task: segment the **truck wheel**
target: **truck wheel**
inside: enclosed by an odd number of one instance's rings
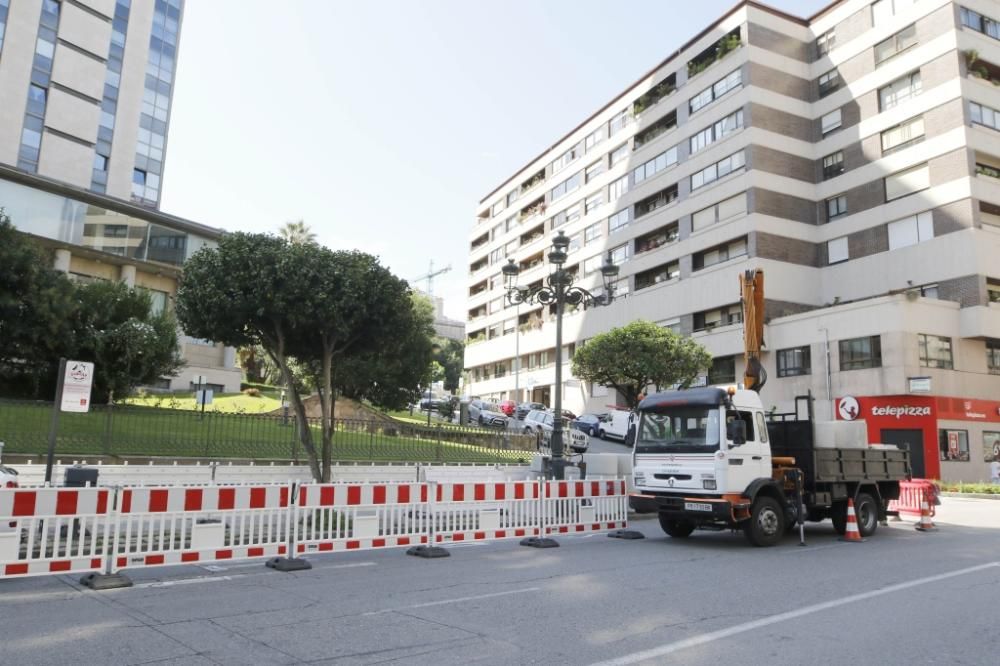
[[[607,440],[606,432],[602,429],[598,431],[598,435],[599,439],[603,440]]]
[[[750,519],[744,525],[744,533],[749,542],[755,546],[761,547],[772,546],[780,541],[784,533],[785,518],[783,509],[777,501],[770,497],[763,496],[757,498],[752,505]]]
[[[837,534],[843,536],[846,532],[846,502],[837,502],[830,508],[830,516],[835,530]]]
[[[855,502],[855,510],[857,523],[859,532],[862,537],[868,537],[872,535],[876,532],[878,525],[878,503],[870,493],[862,492],[857,495]]]
[[[680,520],[668,518],[664,515],[660,513],[659,518],[660,525],[663,531],[672,538],[686,538],[694,531],[695,526],[691,521]]]

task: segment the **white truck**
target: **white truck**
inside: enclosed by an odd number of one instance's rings
[[[847,501],[853,498],[860,535],[870,536],[885,517],[889,500],[899,498],[899,481],[910,477],[909,453],[890,447],[869,447],[863,436],[859,443],[844,435],[844,428],[859,427],[839,422],[820,424],[812,422],[812,396],[796,398],[797,414],[767,415],[757,392],[711,387],[658,393],[645,398],[639,405],[636,440],[633,449],[633,478],[635,490],[629,502],[638,511],[657,512],[662,530],[673,538],[685,538],[696,529],[742,529],[753,546],[774,546],[799,519],[815,521],[831,518],[836,530],[843,535],[846,528]],[[797,411],[802,400],[806,401],[806,418],[800,418]]]

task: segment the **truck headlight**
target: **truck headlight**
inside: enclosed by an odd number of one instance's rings
[[[634,475],[634,483],[637,485],[644,485],[645,481],[645,477],[643,472],[635,472]]]
[[[703,489],[714,490],[717,488],[715,479],[704,479],[703,482]]]

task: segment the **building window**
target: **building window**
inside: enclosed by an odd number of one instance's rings
[[[918,214],[888,223],[889,249],[894,250],[913,245],[929,240],[934,237],[932,215],[929,210]]]
[[[810,347],[806,346],[792,348],[777,351],[777,369],[779,377],[785,377],[807,375],[811,374]]]
[[[742,323],[742,307],[739,303],[716,309],[695,313],[693,322],[695,331],[710,330],[718,326],[724,326]]]
[[[1000,304],[1000,283],[996,282],[991,279],[987,279],[987,291],[988,301],[991,303],[996,303]]]
[[[1000,111],[978,104],[974,102],[970,102],[970,114],[972,123],[982,125],[995,130],[1000,130]]]
[[[497,217],[504,209],[504,200],[501,200],[494,203],[491,208],[491,217]]]
[[[743,110],[740,109],[692,136],[689,140],[690,154],[693,154],[713,143],[743,128]]]
[[[829,53],[836,45],[835,29],[831,29],[819,37],[816,42],[818,56],[821,57]]]
[[[839,341],[840,371],[846,371],[858,369],[875,368],[881,367],[882,363],[881,356],[880,336],[870,336]]]
[[[609,250],[609,256],[613,265],[620,266],[626,261],[627,261],[630,255],[629,244],[626,243]]]
[[[612,150],[609,155],[609,162],[612,167],[626,157],[629,153],[628,143],[625,143]]]
[[[930,186],[929,179],[929,166],[925,164],[915,166],[887,177],[884,179],[885,187],[885,200],[888,202],[928,188]]]
[[[586,168],[585,175],[585,182],[590,183],[595,178],[605,171],[605,165],[604,160],[600,160]]]
[[[826,180],[838,176],[844,172],[844,158],[842,150],[823,157],[822,164],[823,179]]]
[[[924,138],[924,122],[922,116],[918,116],[886,130],[881,133],[881,144],[883,155],[888,153],[893,150],[905,147],[918,142]]]
[[[577,145],[568,150],[558,158],[552,162],[552,174],[556,173],[570,164],[578,158],[581,153]]]
[[[516,188],[510,192],[506,196],[506,206],[509,207],[513,205],[516,201],[519,196],[519,189]]]
[[[842,112],[839,108],[821,117],[821,131],[824,136],[829,133],[841,127],[842,123]]]
[[[827,242],[828,265],[831,265],[849,260],[849,254],[847,236],[837,238]]]
[[[696,253],[693,257],[693,270],[697,271],[729,260],[735,258],[747,255],[747,240],[745,237]]]
[[[581,184],[581,173],[577,171],[577,173],[554,187],[550,192],[550,201],[554,201],[579,188]]]
[[[678,159],[678,153],[676,145],[633,170],[633,180],[636,185],[658,173],[677,163]]]
[[[731,383],[736,381],[735,360],[735,356],[726,356],[724,357],[717,357],[713,359],[712,364],[708,372],[708,384],[714,384]]]
[[[585,276],[593,273],[599,270],[603,262],[603,254],[598,254],[589,258],[583,262],[583,273]]]
[[[947,369],[953,369],[953,355],[951,338],[918,333],[918,342],[920,363],[923,367]]]
[[[608,127],[609,131],[607,135],[612,136],[629,124],[631,117],[630,110],[626,109],[618,113],[609,120]]]
[[[612,234],[628,226],[631,218],[630,209],[624,209],[619,211],[608,218],[609,234]]]
[[[821,98],[826,96],[838,89],[842,86],[842,80],[838,70],[834,69],[821,75],[818,80],[819,96]]]
[[[707,87],[689,100],[689,109],[692,114],[716,100],[728,92],[741,86],[742,82],[741,77],[741,70],[737,69],[727,75],[712,85]]]
[[[1000,432],[996,432],[984,431],[983,436],[984,462],[989,462],[996,461],[1000,462]]]
[[[584,209],[584,213],[588,214],[600,207],[604,202],[604,196],[603,189],[585,199]]]
[[[962,24],[967,27],[987,35],[995,39],[1000,40],[1000,23],[969,9],[962,7],[960,11]],[[0,37],[2,37],[2,28],[0,28]]]
[[[634,217],[637,219],[654,211],[670,204],[676,200],[678,195],[678,189],[676,184],[657,192],[637,202],[634,207]]]
[[[604,127],[600,127],[587,135],[584,140],[584,150],[588,152],[601,142],[605,137]]]
[[[697,189],[729,174],[741,168],[745,165],[745,161],[744,152],[741,150],[698,172],[691,175],[691,190]]]
[[[584,241],[585,245],[601,238],[602,236],[602,230],[603,222],[599,222],[590,225],[584,229]]]
[[[988,340],[986,343],[986,348],[987,366],[989,374],[1000,374],[1000,341],[996,340]]]
[[[629,188],[628,175],[619,178],[609,184],[609,202],[615,201],[628,192]]]
[[[885,40],[875,45],[874,50],[876,66],[916,44],[917,38],[915,23],[911,25],[891,36]]]
[[[968,439],[968,432],[965,430],[941,429],[939,432],[939,452],[941,461],[970,461]]]
[[[695,212],[692,216],[692,231],[698,231],[719,222],[723,222],[745,214],[747,209],[747,196],[745,191],[705,209]]]
[[[827,221],[830,221],[842,215],[847,214],[847,199],[846,195],[840,195],[826,200],[826,205]]]
[[[885,111],[905,102],[921,93],[922,89],[921,73],[917,71],[910,74],[905,75],[895,80],[878,90],[879,103],[881,111]]]

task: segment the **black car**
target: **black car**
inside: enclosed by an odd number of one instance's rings
[[[584,414],[569,423],[572,429],[583,431],[590,436],[597,436],[600,424],[602,420],[601,416],[594,414]]]
[[[525,419],[528,413],[534,410],[546,410],[547,408],[543,403],[535,402],[523,402],[518,405],[516,411],[516,418],[522,421]]]

